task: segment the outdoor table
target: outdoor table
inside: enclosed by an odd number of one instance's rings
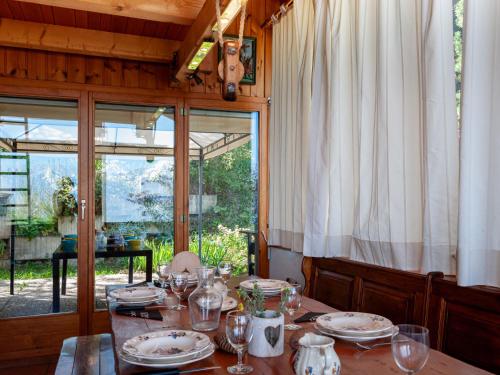
[[[67,267],[68,259],[77,259],[78,255],[77,251],[67,252],[62,251],[62,247],[60,245],[53,254],[52,257],[53,294],[52,312],[60,312],[60,288],[59,283],[60,261],[62,260],[63,267],[62,270],[62,277],[61,294],[66,295],[66,285]],[[95,258],[120,258],[129,257],[129,273],[128,282],[133,284],[133,275],[134,271],[133,262],[134,257],[146,256],[146,281],[151,283],[152,277],[152,250],[144,248],[139,250],[108,251],[104,249],[95,251]]]
[[[165,309],[161,310],[164,322],[120,315],[114,312],[115,304],[110,304],[109,308],[117,367],[117,374],[123,375],[136,374],[147,371],[147,368],[130,365],[119,358],[117,354],[126,340],[137,335],[159,330],[172,329],[191,329],[188,308],[180,311]],[[392,374],[404,374],[398,368],[393,359],[390,345],[383,346],[367,351],[363,351],[356,348],[355,344],[336,340],[335,349],[340,359],[342,367],[341,375]],[[294,352],[290,342],[295,341],[308,331],[314,331],[314,323],[301,324],[305,329],[297,331],[285,331],[285,350],[282,356],[271,358],[259,358],[248,355],[245,356],[245,362],[253,366],[254,370],[251,375],[288,374],[293,374],[292,359]],[[431,350],[429,359],[423,370],[419,374],[448,374],[461,375],[488,374],[488,372],[467,364],[435,350]],[[237,362],[237,356],[217,350],[212,356],[197,362],[182,367],[182,369],[221,366],[220,369],[199,373],[216,374],[227,374],[226,367]],[[336,310],[322,303],[303,296],[301,308],[294,315],[298,317],[307,312],[332,312]],[[273,297],[266,300],[266,307],[277,308],[279,301],[279,297]],[[225,313],[222,313],[218,332],[225,332]],[[233,278],[228,285],[233,287],[239,284],[242,278]],[[217,332],[204,332],[213,338]],[[235,289],[231,288],[230,295],[235,296]]]

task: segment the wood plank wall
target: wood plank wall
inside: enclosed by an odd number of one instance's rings
[[[194,80],[181,84],[180,89],[173,89],[169,87],[169,79],[171,72],[168,66],[164,64],[132,61],[120,59],[76,55],[70,54],[0,47],[0,77],[49,82],[80,84],[137,89],[162,90],[170,92],[174,94],[191,93],[213,97],[221,94],[221,85],[219,81],[217,72],[218,60],[218,46],[216,45],[200,67],[202,83],[197,85]],[[267,32],[259,27],[269,15],[279,7],[279,0],[250,0],[247,6],[247,15],[245,23],[245,35],[257,38],[256,85],[240,85],[239,90],[242,97],[264,98],[266,94],[266,74],[270,75],[271,41],[271,28]],[[227,34],[237,34],[239,26],[239,16],[227,31]]]

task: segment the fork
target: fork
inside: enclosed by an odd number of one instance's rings
[[[356,345],[358,349],[369,350],[373,349],[380,346],[390,345],[392,343],[390,342],[386,342],[378,343],[371,345],[365,345],[358,342],[357,341]]]

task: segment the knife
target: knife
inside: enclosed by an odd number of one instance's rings
[[[177,368],[168,369],[168,370],[153,371],[136,373],[138,375],[175,375],[193,373],[197,372],[213,370],[221,368],[220,366],[215,366],[211,367],[197,368],[193,369],[181,370]]]

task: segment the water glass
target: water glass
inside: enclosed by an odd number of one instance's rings
[[[232,264],[229,262],[220,262],[218,266],[218,271],[225,285],[227,285],[227,283],[229,280],[231,276],[232,270]]]
[[[297,324],[293,324],[293,316],[295,312],[299,309],[301,305],[302,295],[302,286],[299,284],[291,284],[290,286],[282,289],[281,292],[281,304],[285,311],[289,314],[290,318],[290,323],[284,325],[285,330],[297,330],[303,328]]]
[[[170,265],[169,263],[165,263],[163,264],[159,264],[158,267],[157,274],[158,272],[159,281],[162,288],[166,288],[168,285],[168,281],[170,277]]]
[[[188,274],[183,272],[173,272],[170,276],[170,286],[172,291],[176,296],[178,300],[178,304],[172,309],[180,310],[187,307],[181,304],[181,296],[185,291],[187,287],[188,281]]]
[[[252,322],[252,315],[243,311],[230,311],[226,317],[226,335],[229,342],[237,351],[238,359],[238,363],[235,365],[227,367],[227,371],[232,374],[246,374],[252,372],[253,368],[252,366],[243,364],[243,356],[244,352],[248,347],[253,335]]]
[[[392,355],[398,367],[407,374],[414,374],[421,370],[425,365],[429,356],[429,330],[426,328],[421,326],[408,324],[402,324],[397,326],[398,330],[395,331],[391,339]]]

